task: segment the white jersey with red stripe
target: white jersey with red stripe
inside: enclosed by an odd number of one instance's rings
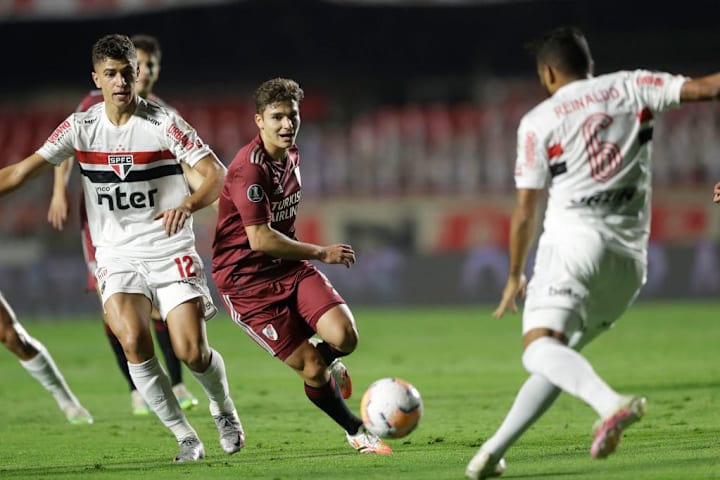
[[[58,165],[72,154],[76,157],[81,171],[85,201],[92,238],[96,248],[98,258],[119,257],[150,259],[165,257],[173,253],[196,248],[191,217],[180,232],[168,237],[160,220],[154,218],[163,211],[178,206],[191,193],[179,162],[184,162],[191,167],[212,151],[201,140],[195,131],[178,114],[139,97],[137,108],[128,122],[120,126],[112,124],[105,113],[104,102],[93,105],[87,111],[73,113],[60,125],[37,152],[49,162]]]
[[[619,72],[571,82],[562,87],[523,117],[518,128],[517,158],[515,170],[515,182],[518,189],[549,189],[549,195],[541,242],[560,242],[572,238],[571,229],[589,229],[602,235],[608,247],[645,259],[650,226],[651,180],[651,145],[654,115],[679,104],[681,86],[688,78],[664,73],[636,70]]]

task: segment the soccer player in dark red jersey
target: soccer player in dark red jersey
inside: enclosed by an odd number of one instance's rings
[[[138,34],[130,37],[137,51],[138,72],[136,84],[138,95],[160,105],[165,108],[171,108],[152,92],[159,77],[162,53],[159,41],[151,35]],[[199,402],[183,382],[182,373],[182,364],[174,352],[167,326],[157,310],[153,309],[151,316],[153,326],[159,346],[162,351],[173,391],[182,409],[187,410],[194,408]],[[67,186],[74,159],[70,158],[55,169],[55,176],[53,192],[48,212],[48,222],[58,230],[62,230],[68,213]],[[115,355],[117,364],[127,383],[130,391],[132,413],[136,415],[150,415],[152,411],[140,394],[130,375],[127,359],[120,342],[106,323],[104,323],[106,336]],[[88,272],[87,291],[96,291],[101,299],[95,274],[97,265],[83,196],[81,196],[80,207],[82,247]],[[78,113],[86,111],[92,106],[103,101],[102,91],[98,89],[90,92],[84,97],[77,108]],[[193,191],[202,183],[202,177],[195,171],[182,164],[183,171]]]
[[[355,252],[349,244],[321,246],[300,241],[295,236],[295,222],[301,196],[300,157],[295,141],[300,125],[300,105],[304,92],[294,80],[275,78],[260,85],[254,95],[256,109],[255,120],[259,133],[252,141],[240,149],[230,166],[219,198],[218,221],[213,247],[213,276],[229,315],[256,343],[290,367],[302,378],[307,398],[342,427],[351,446],[361,453],[389,454],[393,451],[380,439],[365,429],[361,420],[349,410],[344,400],[351,394],[351,383],[346,368],[338,361],[356,348],[358,337],[355,321],[349,308],[324,275],[306,260],[349,266],[355,263]],[[317,333],[322,340],[311,339]]]

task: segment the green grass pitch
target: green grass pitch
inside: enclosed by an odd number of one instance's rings
[[[76,393],[95,418],[93,426],[67,425],[51,397],[25,372],[10,353],[0,348],[0,479],[256,479],[271,480],[316,479],[342,480],[399,479],[428,480],[461,479],[468,459],[500,423],[526,375],[520,363],[520,315],[493,320],[489,308],[353,309],[360,329],[360,348],[346,360],[356,391],[348,403],[356,413],[364,388],[377,378],[396,375],[413,383],[422,394],[426,411],[418,429],[407,438],[389,441],[396,454],[386,457],[362,456],[350,449],[341,430],[305,399],[301,381],[286,367],[262,351],[224,315],[208,323],[210,341],[225,357],[231,390],[247,433],[247,448],[232,457],[222,453],[200,387],[185,370],[185,382],[201,400],[200,408],[187,414],[206,445],[207,458],[195,464],[173,464],[170,460],[177,450],[173,437],[155,417],[130,416],[128,389],[118,371],[98,319],[65,319],[49,322],[21,319],[31,333],[45,343]],[[507,479],[720,479],[720,303],[639,303],[612,329],[584,351],[598,372],[619,391],[648,395],[649,415],[626,432],[617,453],[603,461],[591,460],[588,452],[595,413],[581,401],[563,394],[549,412],[520,439],[507,455]]]

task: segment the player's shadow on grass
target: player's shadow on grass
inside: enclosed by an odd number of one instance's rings
[[[61,476],[75,478],[94,478],[93,475],[104,474],[110,475],[120,473],[127,474],[127,478],[150,478],[153,472],[160,471],[167,472],[169,468],[177,468],[179,476],[184,475],[187,469],[196,469],[201,468],[208,469],[237,468],[239,464],[254,464],[266,462],[291,461],[316,458],[325,460],[331,457],[359,456],[356,452],[349,450],[332,454],[325,451],[319,451],[314,454],[292,454],[286,455],[278,453],[256,454],[252,456],[236,456],[239,462],[232,462],[229,457],[208,458],[195,462],[173,463],[171,459],[139,460],[130,462],[123,460],[92,464],[33,467],[10,468],[6,467],[0,468],[0,479],[19,478],[23,479]],[[380,461],[384,457],[378,457]]]
[[[164,458],[155,460],[141,460],[132,462],[124,461],[99,463],[93,464],[52,466],[13,468],[0,468],[0,478],[4,479],[9,478],[36,478],[60,476],[75,478],[92,478],[96,475],[103,474],[126,473],[129,478],[144,478],[140,474],[150,475],[153,470],[165,470],[169,467],[186,469],[193,468],[208,467],[208,462],[180,463],[174,464],[171,459]]]
[[[660,384],[656,383],[644,385],[639,384],[625,385],[618,385],[617,388],[622,391],[640,392],[644,394],[661,391],[681,392],[685,393],[692,390],[720,389],[720,382],[712,381],[714,382],[697,382],[675,383]]]

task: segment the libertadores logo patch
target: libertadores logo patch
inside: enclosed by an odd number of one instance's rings
[[[252,203],[257,203],[263,200],[265,193],[262,187],[258,184],[253,184],[248,187],[247,193],[247,197]]]

